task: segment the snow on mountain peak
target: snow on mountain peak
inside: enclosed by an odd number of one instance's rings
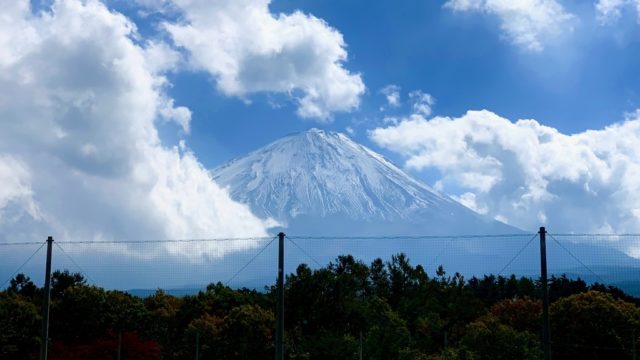
[[[430,219],[447,219],[453,221],[457,218],[475,218],[480,216],[446,196],[438,193],[425,184],[408,175],[379,154],[353,141],[344,134],[313,128],[307,131],[289,135],[213,170],[212,177],[221,185],[228,188],[232,197],[238,201],[248,204],[256,215],[273,218],[284,224],[290,224],[302,219],[312,219],[316,222],[326,219],[339,219],[344,222],[424,223]]]

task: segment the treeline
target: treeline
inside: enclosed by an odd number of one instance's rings
[[[361,350],[364,359],[538,359],[542,357],[540,338],[541,320],[540,283],[529,278],[490,276],[465,280],[460,274],[448,274],[440,267],[431,275],[421,265],[413,266],[402,253],[387,262],[377,259],[368,265],[349,256],[342,256],[323,268],[312,270],[304,263],[285,279],[285,344],[287,359],[358,359]],[[160,290],[144,299],[119,291],[111,291],[88,285],[81,274],[57,270],[52,276],[49,359],[114,359],[119,347],[122,359],[195,359],[197,345],[201,359],[272,359],[274,355],[275,287],[270,287],[260,291],[245,289],[235,290],[218,283],[193,296],[174,297]],[[635,341],[640,333],[640,301],[615,288],[600,284],[588,285],[580,279],[574,280],[561,276],[549,280],[552,350],[554,359],[631,359],[635,350]],[[42,292],[27,276],[19,273],[0,294],[0,359],[37,359],[39,350]]]

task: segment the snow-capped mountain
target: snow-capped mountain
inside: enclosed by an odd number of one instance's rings
[[[379,154],[353,141],[344,134],[312,129],[308,131],[287,136],[249,154],[213,170],[211,175],[221,185],[228,188],[232,197],[236,200],[248,204],[256,215],[275,219],[285,226],[287,233],[346,235],[383,234],[442,234],[515,232],[514,228],[479,215],[406,173]]]
[[[288,268],[292,269],[300,262],[309,262],[308,253],[324,265],[339,255],[351,254],[365,262],[377,257],[388,259],[394,254],[405,253],[414,261],[422,264],[432,272],[440,263],[447,269],[465,274],[499,273],[504,270],[524,274],[535,275],[539,270],[539,252],[533,232],[525,232],[476,213],[404,172],[382,156],[352,140],[344,134],[312,129],[308,131],[287,136],[211,171],[213,177],[220,185],[227,187],[233,199],[248,204],[255,214],[264,218],[272,218],[283,224],[283,231],[305,250],[303,254],[292,249],[287,260]],[[638,266],[638,261],[610,248],[582,243],[568,243],[564,246],[590,264],[625,266]],[[567,271],[576,267],[576,262],[568,257],[565,251],[550,241],[547,247],[550,272]],[[514,234],[514,236],[469,236],[459,237],[454,235],[491,235]],[[262,268],[268,268],[267,262],[274,258],[263,257]],[[417,239],[423,235],[437,235]],[[233,263],[243,261],[229,260]]]

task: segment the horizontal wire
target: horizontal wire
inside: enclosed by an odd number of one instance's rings
[[[167,243],[192,243],[215,242],[223,242],[246,241],[253,241],[268,240],[272,237],[247,237],[245,238],[211,238],[189,239],[168,239],[146,240],[116,240],[94,241],[57,241],[58,243],[70,245],[77,244],[91,244],[89,245],[98,244],[144,244]]]
[[[44,243],[42,242],[10,242],[6,243],[0,243],[0,246],[16,246],[33,245],[40,245]]]
[[[488,239],[495,238],[505,238],[524,237],[534,235],[530,233],[523,233],[521,234],[503,234],[489,235],[485,234],[481,235],[410,235],[384,236],[325,236],[287,235],[288,238],[298,240],[398,240],[396,239],[405,240],[441,239],[465,239],[488,238]]]
[[[534,235],[530,233],[522,233],[520,234],[494,234],[496,235],[484,234],[454,235],[402,235],[370,236],[366,235],[358,236],[342,236],[338,235],[324,236],[300,235],[287,235],[287,238],[298,240],[418,240],[441,239],[487,239],[510,238],[516,238]],[[91,245],[104,244],[143,244],[166,243],[188,243],[221,242],[248,241],[263,241],[270,240],[272,237],[239,237],[237,238],[204,238],[182,239],[165,239],[131,240],[101,240],[93,241],[89,240],[77,241],[70,240],[68,241],[60,240],[55,242],[62,244],[74,245],[75,244],[87,244]],[[582,233],[578,234],[553,234],[558,237],[640,237],[640,234],[593,234]],[[4,243],[0,242],[0,246],[15,246],[40,245],[42,242],[10,242]]]
[[[308,236],[304,235],[286,236],[290,239],[305,240],[398,240],[396,239],[407,240],[444,239],[497,238],[508,238],[528,236],[532,234],[507,234],[485,235],[423,235],[409,236],[405,235],[387,236]],[[90,245],[105,244],[143,244],[166,243],[188,243],[211,242],[255,241],[263,241],[270,240],[272,237],[246,237],[242,238],[205,238],[183,239],[160,239],[138,240],[101,240],[93,241],[89,240],[75,241],[56,240],[55,243],[72,245],[77,244],[86,244]],[[42,243],[38,242],[13,242],[11,243],[0,243],[0,246],[11,246],[38,245]]]
[[[604,233],[592,233],[594,234],[586,233],[556,233],[555,236],[560,237],[640,237],[640,234],[634,233],[626,233],[620,234],[608,233],[610,234]]]

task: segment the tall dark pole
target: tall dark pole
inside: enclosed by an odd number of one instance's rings
[[[121,360],[122,341],[122,332],[121,330],[118,334],[118,341],[117,356],[117,360]]]
[[[632,335],[632,360],[637,360],[637,356],[636,341],[636,334],[635,330],[633,330]]]
[[[44,290],[43,296],[42,317],[41,349],[40,354],[40,360],[47,360],[48,342],[49,312],[50,304],[50,295],[51,267],[52,249],[53,239],[50,235],[47,240],[47,249],[46,266]]]
[[[200,360],[200,353],[199,355],[200,349],[200,335],[199,330],[196,334],[196,351],[195,360]]]
[[[276,324],[276,360],[284,360],[284,333],[283,335],[284,329],[284,242],[285,234],[281,232],[278,234],[279,240],[278,267],[277,288]]]
[[[541,270],[542,299],[543,305],[542,322],[543,322],[542,326],[543,330],[542,334],[544,358],[546,360],[551,360],[550,337],[549,305],[547,278],[546,240],[546,231],[545,227],[540,227],[539,235],[540,237],[540,248]]]
[[[363,360],[363,335],[362,331],[360,331],[359,336],[359,360]]]

